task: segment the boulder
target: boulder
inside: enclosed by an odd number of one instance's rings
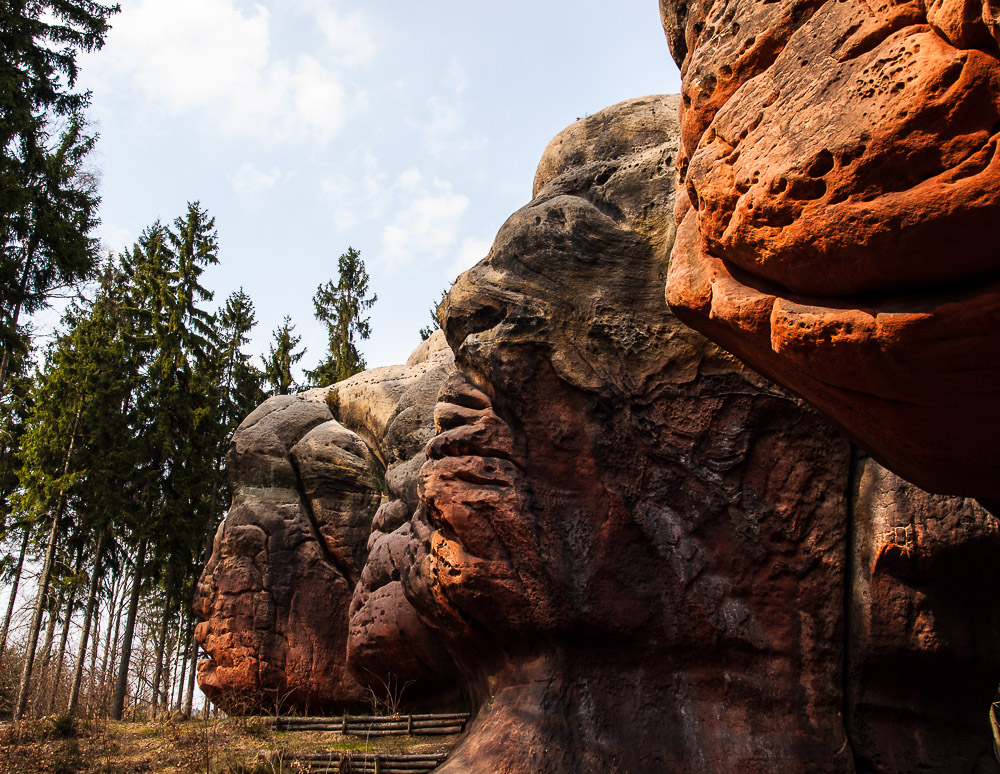
[[[1000,675],[1000,610],[994,593],[1000,582],[1000,525],[973,500],[930,494],[903,480],[862,454],[854,462],[851,497],[853,521],[850,554],[852,571],[847,600],[847,723],[858,770],[902,774],[916,770],[932,772],[1000,772],[991,750],[988,712]]]
[[[332,387],[268,401],[239,427],[230,456],[234,500],[199,588],[200,640],[212,658],[201,669],[202,686],[226,706],[272,703],[282,690],[302,708],[346,709],[372,691],[389,707],[466,708],[475,714],[463,739],[439,770],[447,774],[575,774],[580,771],[821,773],[998,772],[987,714],[1000,673],[1000,617],[990,591],[998,586],[1000,526],[973,500],[930,493],[904,481],[857,448],[810,405],[760,374],[668,312],[661,294],[686,233],[672,226],[676,156],[686,140],[677,119],[678,98],[655,96],[625,102],[577,122],[550,142],[538,168],[532,201],[505,222],[486,258],[459,278],[441,307],[443,328],[405,366],[366,372]]]

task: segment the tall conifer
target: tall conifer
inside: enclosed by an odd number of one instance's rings
[[[338,258],[338,280],[336,284],[330,281],[319,287],[313,298],[316,319],[326,324],[328,333],[328,352],[325,360],[307,374],[313,385],[323,386],[343,380],[365,369],[366,364],[357,347],[358,340],[367,340],[371,333],[369,318],[363,314],[377,302],[377,294],[369,295],[369,277],[359,252],[349,246],[347,251]]]

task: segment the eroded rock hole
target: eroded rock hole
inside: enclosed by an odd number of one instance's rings
[[[824,176],[832,170],[834,166],[834,158],[830,150],[824,149],[815,157],[809,166],[807,171],[810,177],[817,178]]]

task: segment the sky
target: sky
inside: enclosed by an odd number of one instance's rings
[[[300,366],[313,367],[326,353],[326,331],[314,320],[312,298],[319,284],[336,279],[338,256],[352,246],[362,254],[377,301],[370,311],[372,334],[360,347],[369,367],[402,363],[420,340],[419,329],[430,322],[429,309],[459,273],[484,257],[506,217],[529,201],[535,167],[549,139],[574,120],[627,98],[679,91],[679,78],[660,27],[657,0],[508,0],[502,3],[438,0],[415,3],[381,0],[122,0],[103,50],[80,57],[80,86],[93,92],[88,116],[101,138],[92,160],[101,173],[100,239],[108,250],[122,251],[156,220],[171,222],[195,199],[216,219],[220,262],[202,277],[218,304],[240,286],[252,297],[258,322],[246,351],[263,354],[285,315],[290,315],[307,353]]]

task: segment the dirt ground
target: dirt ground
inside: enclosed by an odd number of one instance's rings
[[[275,731],[262,719],[246,718],[171,720],[144,722],[79,721],[70,725],[65,718],[57,717],[20,723],[0,722],[0,774],[292,774],[300,769],[293,763],[283,762],[292,756],[319,753],[353,751],[364,753],[445,753],[456,744],[459,736],[435,737],[381,737],[368,739],[331,732],[305,731]]]

